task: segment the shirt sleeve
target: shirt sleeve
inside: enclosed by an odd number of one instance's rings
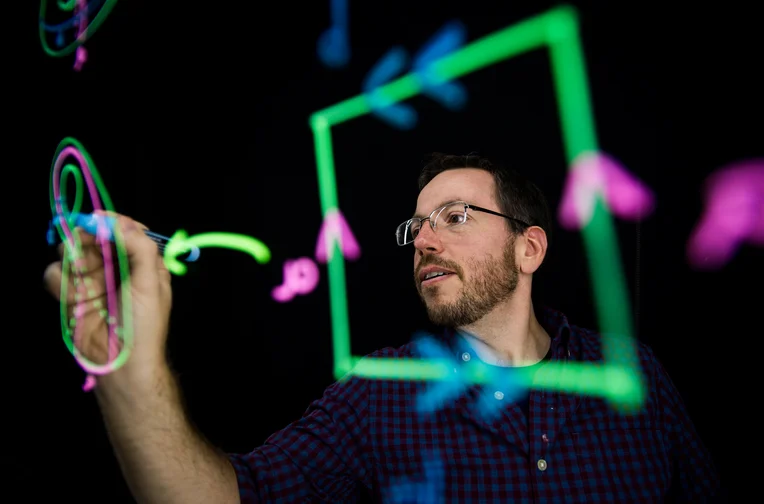
[[[370,487],[373,470],[373,456],[369,443],[369,380],[353,376],[346,377],[327,388],[322,398],[312,403],[301,418],[268,438],[263,445],[246,454],[228,454],[236,473],[242,504],[274,502],[285,503],[324,502],[340,503],[356,501],[360,483]]]
[[[720,483],[719,475],[708,450],[700,438],[693,423],[690,418],[679,392],[663,366],[653,357],[656,367],[656,376],[659,404],[661,412],[661,426],[671,459],[673,488],[671,490],[672,502],[726,502]]]

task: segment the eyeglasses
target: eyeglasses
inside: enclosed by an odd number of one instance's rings
[[[520,224],[524,227],[530,227],[529,224],[521,220],[484,208],[469,204],[463,201],[454,201],[432,211],[428,217],[422,218],[415,217],[408,220],[399,225],[396,231],[396,238],[399,246],[403,246],[413,242],[418,235],[424,222],[428,220],[434,232],[440,229],[452,230],[457,227],[467,222],[467,213],[468,209],[482,212],[506,218],[516,222]]]

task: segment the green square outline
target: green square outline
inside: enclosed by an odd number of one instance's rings
[[[646,393],[634,340],[626,287],[614,225],[601,194],[597,194],[591,221],[581,229],[590,274],[603,347],[604,364],[586,363],[569,363],[555,367],[542,378],[537,377],[531,386],[605,397],[617,409],[626,410],[643,405]],[[576,11],[572,6],[562,5],[485,36],[434,62],[431,68],[437,78],[451,80],[535,49],[548,49],[560,116],[564,146],[570,170],[579,156],[599,152]],[[447,362],[420,359],[368,358],[351,355],[350,334],[344,258],[338,241],[327,234],[329,258],[327,262],[332,328],[334,375],[337,380],[353,375],[392,379],[442,379],[452,371]],[[322,213],[324,217],[339,210],[331,131],[332,126],[369,114],[372,110],[366,97],[362,93],[311,114],[309,121],[313,134]],[[409,73],[377,89],[381,96],[393,103],[417,96],[422,90],[417,75]],[[487,380],[485,369],[478,366],[473,369],[468,379],[476,383]]]

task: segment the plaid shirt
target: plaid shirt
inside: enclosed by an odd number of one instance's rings
[[[264,445],[245,455],[229,454],[237,475],[242,503],[357,502],[363,486],[370,490],[376,502],[395,503],[605,503],[710,502],[719,496],[719,479],[711,459],[699,437],[669,376],[646,344],[639,344],[639,356],[649,389],[645,409],[633,415],[620,415],[599,398],[540,390],[530,390],[527,416],[515,402],[508,402],[494,418],[482,415],[475,406],[484,385],[470,385],[467,392],[432,414],[420,414],[415,407],[416,398],[428,387],[426,382],[351,377],[328,386],[322,398],[312,403],[302,418],[269,437]],[[600,337],[594,332],[571,325],[563,314],[546,309],[538,320],[552,337],[549,361],[602,362]],[[477,355],[465,346],[465,340],[448,333],[441,336],[458,363]],[[398,348],[384,348],[368,357],[420,357],[413,342]]]

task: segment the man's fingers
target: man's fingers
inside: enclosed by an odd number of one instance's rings
[[[58,300],[60,299],[62,276],[62,269],[61,261],[57,261],[50,264],[46,269],[44,273],[44,284],[46,289],[52,296]]]
[[[131,281],[139,290],[150,289],[156,289],[158,284],[169,284],[170,274],[165,266],[163,258],[158,252],[156,243],[143,232],[149,227],[128,217],[111,211],[97,210],[93,214],[103,217],[107,217],[114,220],[114,231],[119,235],[129,262]],[[74,228],[75,237],[71,244],[60,244],[59,249],[59,255],[69,261],[75,271],[85,275],[97,271],[102,271],[104,266],[102,244],[95,236],[79,228]],[[116,245],[112,244],[112,250],[116,253]],[[113,259],[118,256],[113,253]]]
[[[160,274],[157,267],[158,253],[157,244],[142,231],[148,229],[145,225],[123,215],[112,212],[102,211],[96,211],[97,214],[114,218],[115,223],[122,235],[126,254],[130,265],[131,283],[139,291],[147,293],[158,290]]]
[[[58,245],[57,249],[59,257],[63,258],[67,250],[71,250],[69,246],[73,245],[83,249],[99,246],[96,240],[96,237],[86,232],[79,227],[75,227],[72,231],[72,240],[67,240]]]

